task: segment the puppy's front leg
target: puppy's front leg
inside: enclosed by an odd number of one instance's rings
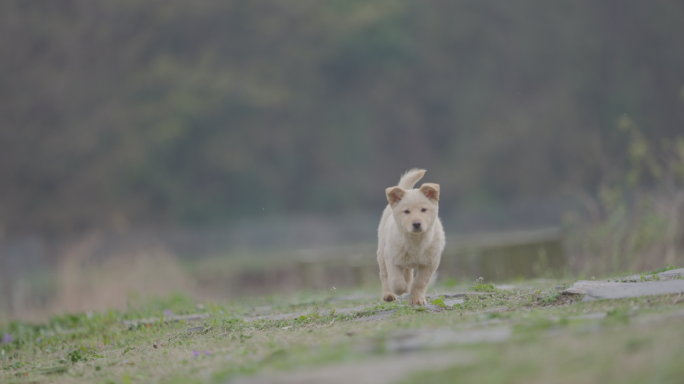
[[[395,265],[388,261],[386,264],[388,275],[388,280],[389,286],[393,293],[399,296],[409,291],[410,286],[407,283],[404,271],[406,269]]]
[[[407,268],[405,268],[404,271],[404,276],[408,287],[410,288],[412,284],[413,278],[413,269]]]
[[[432,276],[436,270],[439,264],[435,264],[431,265],[423,266],[419,267],[418,271],[412,285],[409,300],[410,305],[426,305],[425,292]]]
[[[378,254],[378,259],[382,289],[382,300],[389,302],[396,300],[397,296],[393,293],[390,287],[388,280],[388,274],[386,266],[386,262],[383,254],[381,253]]]

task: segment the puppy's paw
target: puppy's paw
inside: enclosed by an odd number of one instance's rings
[[[383,300],[387,302],[391,302],[397,299],[397,296],[393,293],[383,293]]]
[[[413,306],[415,305],[422,306],[426,304],[426,299],[423,297],[410,297],[409,302],[409,304]]]

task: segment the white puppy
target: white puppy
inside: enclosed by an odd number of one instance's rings
[[[382,284],[382,299],[389,302],[410,290],[409,305],[426,305],[425,291],[440,262],[441,255],[445,245],[445,237],[442,225],[438,215],[439,184],[425,183],[418,189],[411,189],[424,175],[426,170],[412,169],[401,176],[398,186],[387,188],[386,193],[389,204],[384,210],[378,231],[379,242],[377,256]],[[418,269],[414,280],[412,271]]]

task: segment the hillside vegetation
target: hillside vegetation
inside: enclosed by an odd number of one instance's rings
[[[606,174],[628,161],[623,138],[617,132],[618,119],[626,116],[654,142],[673,137],[683,127],[684,3],[677,1],[555,1],[484,2],[475,0],[418,2],[405,0],[368,1],[136,0],[58,0],[43,2],[8,0],[0,6],[0,216],[9,231],[65,231],[91,226],[213,223],[267,212],[302,213],[376,209],[384,203],[382,192],[408,167],[426,167],[429,179],[441,182],[445,209],[465,204],[535,198],[595,187]]]

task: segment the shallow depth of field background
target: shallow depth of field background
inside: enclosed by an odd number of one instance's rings
[[[525,1],[388,1],[138,0],[56,0],[45,2],[6,0],[0,10],[0,317],[32,318],[67,311],[101,310],[151,296],[178,293],[203,299],[224,300],[241,295],[322,287],[301,277],[311,260],[328,257],[352,265],[373,265],[376,224],[386,203],[384,192],[409,167],[427,168],[426,181],[442,185],[440,212],[450,246],[475,239],[481,244],[504,243],[550,233],[563,245],[563,266],[535,269],[536,277],[555,274],[587,277],[684,264],[684,3],[675,0]],[[463,268],[441,272],[439,279],[473,279],[475,272]],[[339,280],[374,285],[372,276]]]

